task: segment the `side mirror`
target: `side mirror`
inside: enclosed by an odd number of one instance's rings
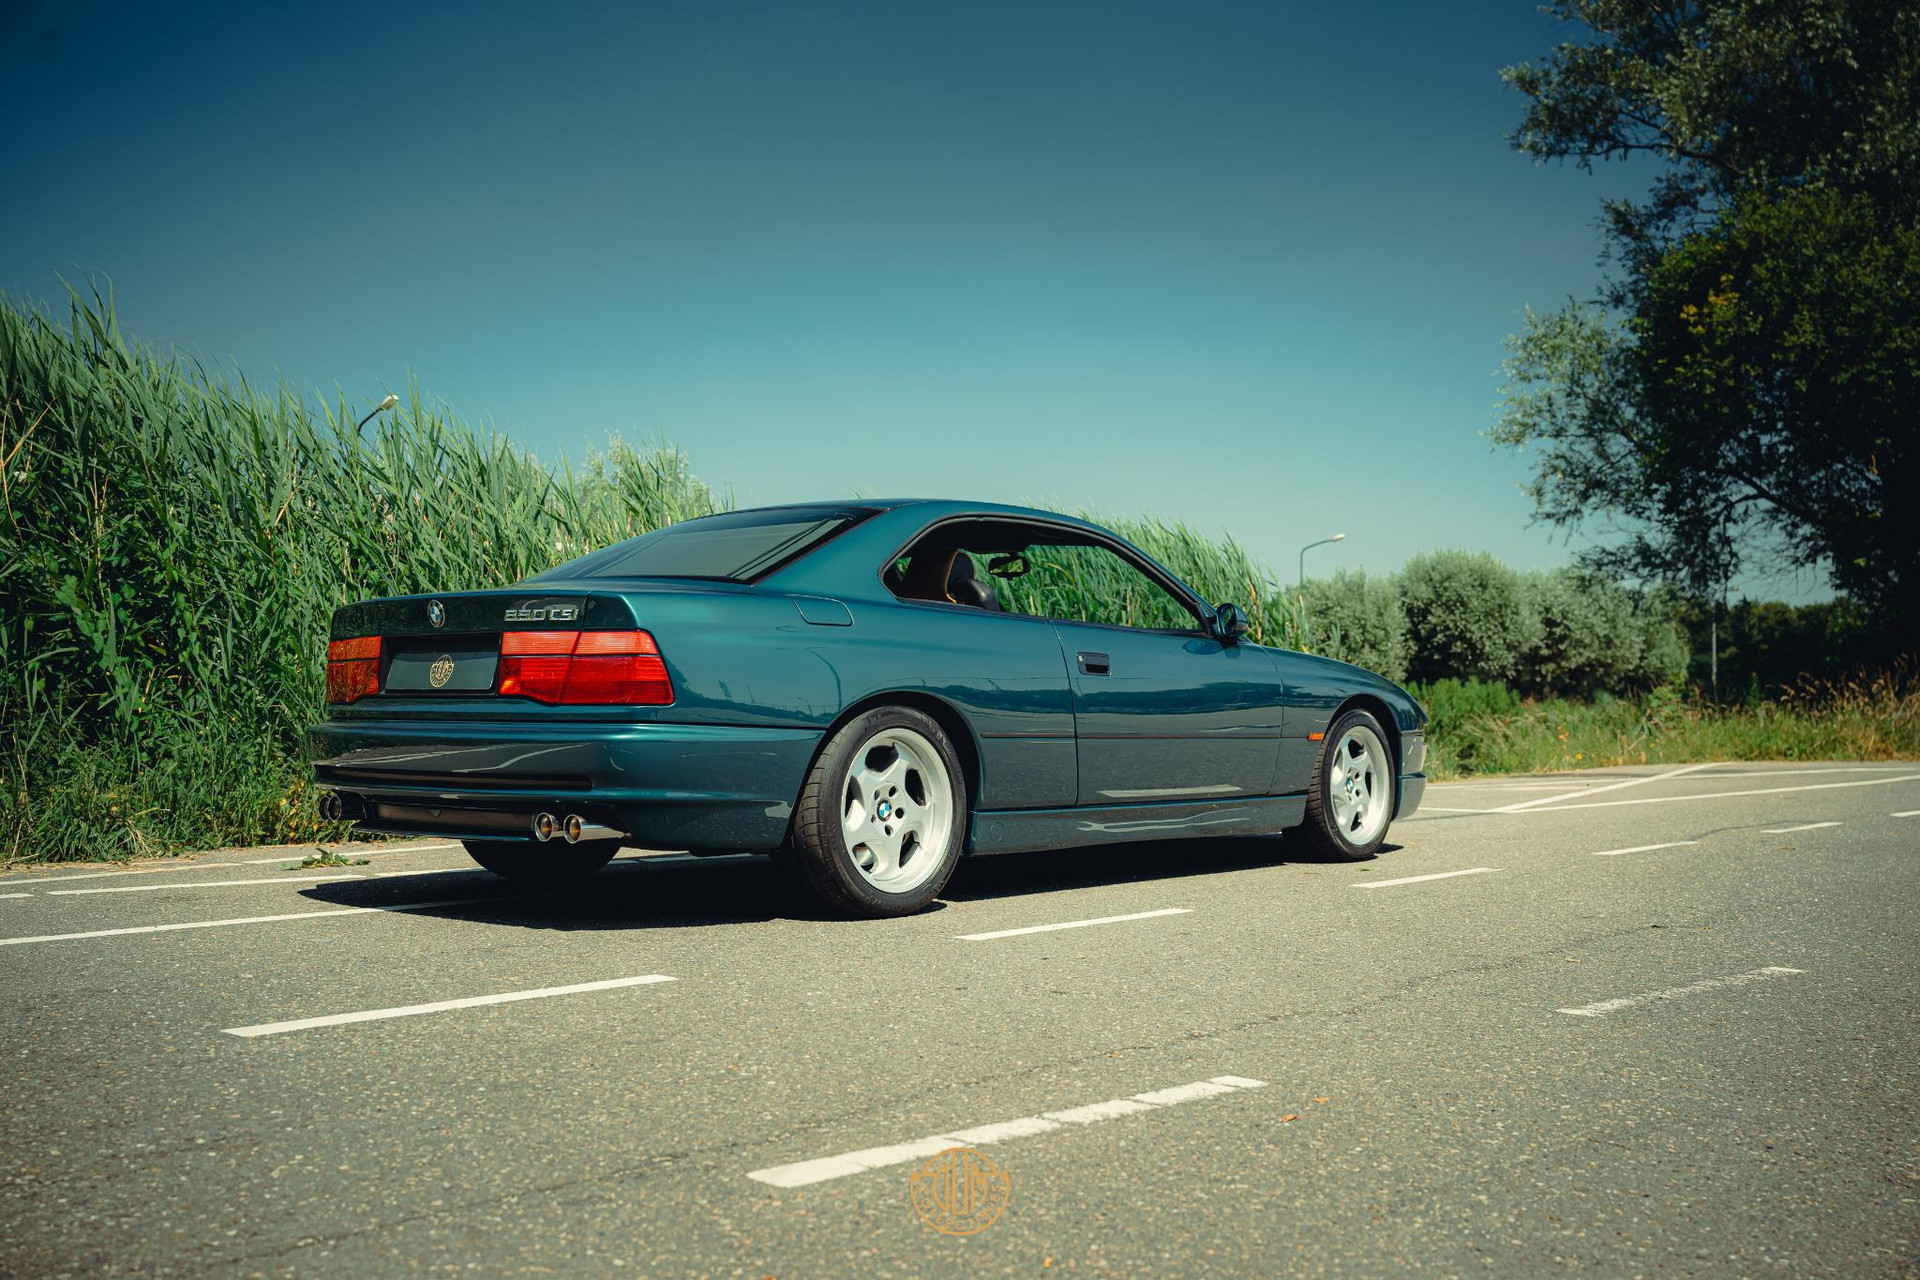
[[[1215,637],[1226,643],[1235,642],[1249,630],[1249,621],[1243,609],[1237,604],[1229,602],[1217,605],[1213,622],[1213,630]]]

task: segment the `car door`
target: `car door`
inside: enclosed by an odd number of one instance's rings
[[[1141,567],[1112,547],[1089,545],[1076,547],[1038,546],[1028,549],[1033,574],[1056,578],[1054,589],[1040,592],[1061,644],[1073,695],[1081,806],[1240,798],[1272,794],[1281,728],[1278,675],[1271,654],[1258,646],[1223,641],[1203,632],[1199,617]]]

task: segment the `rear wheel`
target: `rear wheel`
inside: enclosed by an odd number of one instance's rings
[[[620,849],[619,841],[590,841],[577,844],[471,840],[463,842],[471,857],[484,868],[517,883],[532,885],[563,885],[583,881],[603,867]]]
[[[874,918],[918,912],[934,900],[949,880],[964,843],[968,818],[964,772],[948,736],[930,716],[909,707],[882,707],[857,717],[837,732],[822,751],[802,791],[789,844],[778,855],[790,877],[831,911]]]
[[[1307,795],[1305,822],[1297,830],[1307,845],[1317,852],[1345,860],[1363,860],[1376,855],[1395,810],[1397,777],[1393,756],[1380,723],[1369,712],[1353,710],[1341,715],[1327,731]]]

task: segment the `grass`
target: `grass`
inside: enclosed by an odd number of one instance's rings
[[[1536,772],[1646,763],[1680,764],[1721,760],[1887,760],[1920,758],[1920,679],[1905,667],[1885,673],[1837,681],[1804,683],[1779,698],[1726,707],[1684,698],[1670,689],[1631,699],[1507,701],[1474,690],[1450,704],[1444,691],[1427,704],[1436,711],[1429,738],[1429,775],[1438,781],[1487,774]]]

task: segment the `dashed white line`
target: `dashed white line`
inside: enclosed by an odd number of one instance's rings
[[[263,885],[304,884],[365,878],[355,873],[322,873],[310,875],[229,880],[206,882],[175,882],[80,889],[47,890],[48,896],[70,896],[235,887]]]
[[[132,927],[46,935],[0,938],[0,946],[9,946],[213,928],[217,927],[260,924],[325,917],[356,915],[377,912],[410,912],[496,901],[493,897],[463,899],[375,906],[348,907],[325,910]]]
[[[1359,889],[1372,889],[1493,872],[1500,869],[1483,867],[1370,882],[1358,882],[1350,886]]]
[[[1835,821],[1827,821],[1780,828],[1763,829],[1763,834],[1784,834],[1840,826],[1843,822]]]
[[[247,866],[282,864],[299,861],[306,855],[303,851],[314,846],[298,846],[286,854],[270,858],[213,862],[186,861],[164,866],[124,867],[112,870],[31,879],[27,882],[36,885],[132,875],[146,875]],[[396,848],[354,849],[346,846],[336,851],[356,857],[384,857],[465,847],[457,842],[439,842]]]
[[[1646,845],[1621,848],[1602,851],[1595,851],[1592,856],[1612,856],[1657,850],[1675,847],[1698,845],[1701,841],[1693,840],[1686,840]]]
[[[1177,1087],[975,1127],[956,1129],[920,1139],[752,1171],[746,1177],[772,1186],[787,1188],[809,1185],[934,1155],[956,1146],[983,1145],[1051,1132],[1068,1125],[1093,1123],[1128,1115],[1157,1110],[1197,1099],[1265,1087],[1263,1081],[1237,1076],[1222,1076]]]
[[[420,1004],[313,1017],[224,1029],[223,1033],[244,1038],[255,1038],[317,1028],[422,1015],[454,1010],[675,981],[670,975],[651,974],[638,976],[440,1001]]]
[[[1733,986],[1783,975],[1803,974],[1806,970],[1777,966],[1767,967],[1725,978],[1707,980],[1685,986],[1598,1002],[1575,1008],[1560,1008],[1557,1012],[1576,1016],[1595,1017],[1619,1010],[1651,1002],[1670,1000],[1724,987]]]
[[[0,898],[13,899],[31,898],[33,895],[29,893],[7,893],[0,894]]]
[[[1902,818],[1920,816],[1920,810],[1911,810],[1909,811],[1901,811],[1892,813],[1891,816]]]
[[[957,940],[982,941],[1047,932],[1087,927],[1187,913],[1192,909],[1185,908],[1166,908],[1151,911],[1049,924],[956,936]]]

